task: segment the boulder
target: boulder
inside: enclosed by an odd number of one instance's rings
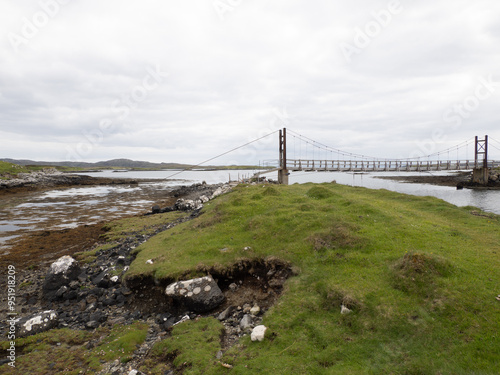
[[[56,311],[52,310],[48,310],[41,313],[36,314],[25,318],[21,318],[17,324],[19,330],[18,337],[24,337],[43,332],[58,326],[58,315]]]
[[[225,298],[221,290],[211,276],[206,276],[199,278],[185,281],[181,281],[168,285],[166,289],[166,295],[182,303],[188,309],[195,312],[207,312],[219,306],[225,299]]]
[[[77,280],[79,275],[81,274],[81,270],[76,260],[69,256],[63,256],[53,263],[46,275],[42,289],[46,298],[50,300],[55,300],[57,291],[62,287],[70,285],[71,281]]]
[[[251,340],[254,341],[263,341],[265,336],[265,333],[267,329],[268,328],[263,325],[257,325],[252,331],[251,336]]]
[[[176,209],[182,211],[188,211],[201,209],[203,206],[202,202],[199,200],[179,199],[178,199],[175,205]]]

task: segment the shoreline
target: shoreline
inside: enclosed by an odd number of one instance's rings
[[[409,176],[374,176],[378,179],[397,181],[405,183],[428,184],[440,186],[456,187],[460,189],[463,188],[479,190],[500,190],[500,183],[498,178],[492,177],[496,180],[490,180],[486,186],[477,184],[471,182],[472,176],[472,172],[454,172],[456,173],[444,176],[429,175]],[[498,175],[492,173],[492,176],[498,176]]]

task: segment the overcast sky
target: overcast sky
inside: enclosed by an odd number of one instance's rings
[[[492,153],[500,154],[500,111],[500,2],[496,0],[402,0],[398,1],[358,0],[347,1],[321,0],[196,0],[184,1],[74,0],[6,1],[0,3],[0,157],[21,158],[52,161],[63,160],[97,161],[123,157],[138,160],[197,163],[244,143],[284,127],[333,147],[355,153],[394,158],[420,156],[452,146],[475,136],[489,134],[493,139]],[[213,162],[254,164],[264,159],[277,158],[277,139],[276,135]],[[300,148],[297,138],[289,137],[289,151]]]

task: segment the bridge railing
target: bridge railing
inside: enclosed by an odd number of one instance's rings
[[[477,163],[473,160],[449,160],[421,161],[416,160],[412,161],[404,160],[365,161],[355,160],[318,160],[296,159],[287,159],[286,168],[293,171],[336,171],[343,172],[347,171],[372,172],[397,171],[405,172],[436,171],[469,170],[483,167],[482,162]],[[496,168],[500,167],[500,161],[488,161],[488,168]]]

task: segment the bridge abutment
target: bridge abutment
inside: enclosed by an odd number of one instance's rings
[[[489,168],[483,168],[485,167],[481,168],[474,168],[473,171],[472,182],[475,183],[482,185],[486,185],[488,183],[489,177]]]

